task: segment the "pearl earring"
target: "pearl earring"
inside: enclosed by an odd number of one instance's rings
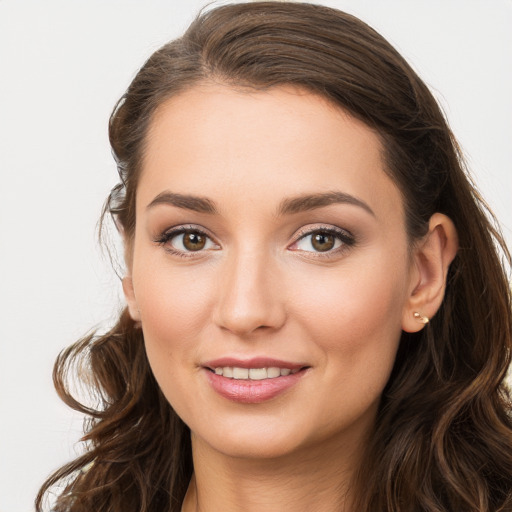
[[[419,322],[423,324],[428,324],[429,322],[429,318],[426,316],[424,316],[417,312],[414,312],[413,315],[415,319]]]

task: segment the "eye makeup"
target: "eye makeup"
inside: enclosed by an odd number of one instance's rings
[[[297,232],[295,241],[287,248],[290,250],[300,252],[307,257],[316,258],[326,258],[339,257],[356,244],[356,240],[353,234],[346,230],[330,225],[317,225],[315,226],[306,226],[302,228]]]
[[[185,258],[196,257],[208,250],[219,250],[220,247],[205,230],[196,225],[180,225],[166,230],[153,240],[153,242],[163,247],[170,254]]]
[[[288,250],[302,253],[305,257],[316,258],[324,258],[339,257],[356,243],[355,237],[349,231],[330,225],[303,226],[295,235],[293,243],[287,246]],[[161,246],[170,254],[185,258],[202,257],[206,251],[220,250],[220,245],[203,229],[196,225],[181,225],[165,230],[152,241]]]

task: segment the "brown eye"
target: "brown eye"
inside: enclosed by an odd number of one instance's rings
[[[196,253],[202,254],[212,250],[219,250],[221,247],[212,240],[213,239],[200,229],[196,229],[192,227],[177,227],[163,233],[162,235],[154,240],[167,251],[173,254],[185,257],[187,256],[191,257]]]
[[[192,231],[185,231],[183,234],[183,246],[189,251],[198,251],[203,249],[206,245],[207,237],[198,232]]]
[[[322,252],[328,251],[334,248],[336,239],[334,235],[324,232],[317,232],[311,235],[311,244],[313,248],[317,251]]]
[[[311,230],[299,238],[290,248],[292,250],[321,254],[321,253],[336,254],[343,249],[351,247],[355,244],[355,239],[351,233],[340,228],[335,227],[331,228],[320,228]]]

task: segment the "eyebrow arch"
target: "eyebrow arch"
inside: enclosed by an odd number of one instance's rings
[[[375,217],[373,210],[363,201],[349,194],[337,191],[323,193],[302,195],[286,199],[282,201],[278,209],[278,216],[298,213],[338,203],[354,205],[360,207],[370,214]]]
[[[168,191],[164,191],[156,196],[147,207],[147,209],[153,208],[155,206],[161,204],[166,204],[194,211],[201,213],[212,214],[218,213],[214,202],[207,198],[196,196],[173,193]]]
[[[281,216],[298,213],[327,206],[335,203],[348,204],[358,206],[362,208],[373,216],[376,216],[372,209],[363,201],[349,194],[337,191],[314,194],[307,194],[285,199],[280,204],[277,215]],[[218,212],[214,202],[207,198],[197,196],[174,193],[168,191],[164,191],[156,196],[146,208],[149,209],[160,204],[166,204],[181,208],[187,209],[201,213],[212,214],[217,214]]]

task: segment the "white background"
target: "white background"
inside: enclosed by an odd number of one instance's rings
[[[0,512],[29,512],[35,493],[47,474],[74,455],[82,421],[60,403],[52,387],[51,372],[56,353],[92,328],[112,319],[121,306],[119,282],[95,240],[95,228],[102,204],[117,177],[107,140],[107,121],[112,107],[144,60],[164,42],[179,35],[192,19],[203,1],[157,0],[0,0]],[[435,92],[468,156],[477,183],[502,222],[509,245],[512,240],[512,0],[335,0],[323,3],[357,14],[387,37],[405,55]]]

